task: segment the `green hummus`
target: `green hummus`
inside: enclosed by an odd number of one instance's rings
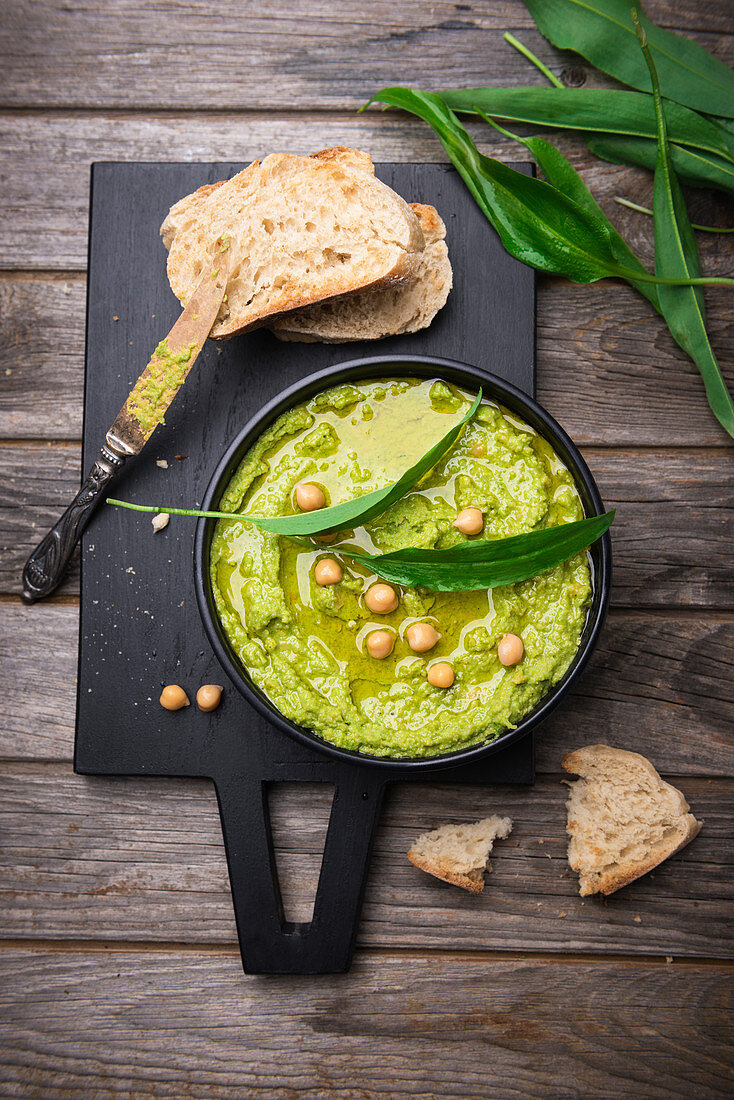
[[[195,342],[177,352],[171,351],[165,338],[158,344],[146,369],[138,380],[128,400],[128,410],[137,420],[142,431],[148,435],[161,423],[162,416],[187,374],[191,358],[200,346]]]
[[[382,616],[366,609],[363,592],[378,578],[350,561],[347,548],[386,553],[407,546],[446,548],[466,539],[452,524],[459,510],[474,506],[485,512],[484,538],[502,537],[583,518],[583,508],[571,476],[549,445],[514,415],[486,400],[452,449],[414,491],[361,529],[336,533],[329,542],[295,542],[238,521],[219,521],[211,547],[211,573],[216,605],[225,632],[251,678],[284,715],[339,746],[378,756],[430,756],[489,741],[519,721],[566,671],[577,649],[592,591],[587,556],[583,553],[535,578],[492,590],[438,593],[422,589],[398,589],[398,609]],[[330,506],[393,482],[468,411],[473,396],[438,380],[399,379],[338,386],[283,414],[250,449],[227,488],[219,508],[262,516],[293,515],[295,485],[306,480],[320,485]],[[442,638],[429,653],[415,654],[405,639],[406,629],[417,620],[432,623]],[[363,642],[374,629],[390,629],[397,635],[393,653],[382,661],[370,657]],[[514,668],[501,665],[496,648],[504,633],[518,634],[524,642],[524,657]],[[334,556],[343,568],[342,582],[322,588],[313,579],[316,561]],[[427,668],[438,661],[452,664],[456,680],[449,689],[431,687],[426,678]]]

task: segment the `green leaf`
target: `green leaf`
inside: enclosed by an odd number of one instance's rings
[[[496,230],[506,251],[522,262],[543,271],[564,276],[578,283],[588,283],[609,277],[658,284],[661,278],[645,272],[641,265],[632,270],[621,265],[616,256],[617,247],[611,237],[608,219],[598,216],[586,203],[582,205],[548,183],[520,173],[498,160],[481,154],[456,116],[438,95],[394,86],[377,92],[364,107],[376,101],[408,110],[430,124],[480,208]],[[695,283],[734,285],[733,278],[697,278]]]
[[[669,147],[672,161],[676,172],[684,183],[697,187],[710,187],[734,195],[734,167],[727,161],[713,154],[673,144]],[[586,138],[586,144],[592,153],[610,162],[647,168],[654,171],[657,157],[657,142],[650,139],[634,137],[595,136]]]
[[[143,512],[163,512],[208,518],[245,520],[262,529],[285,536],[310,536],[363,525],[383,512],[412,489],[452,447],[465,425],[474,415],[482,400],[481,388],[467,414],[455,425],[395,482],[375,491],[337,505],[291,516],[267,518],[240,513],[210,512],[135,505],[117,500],[108,499],[108,503]]]
[[[480,207],[496,230],[506,250],[523,262],[544,271],[564,275],[575,282],[588,283],[612,275],[620,275],[607,227],[600,219],[548,184],[518,172],[499,161],[479,153],[466,130],[438,95],[402,88],[390,88],[379,91],[372,99],[413,112],[430,124]]]
[[[681,190],[672,164],[659,82],[653,57],[633,10],[633,17],[651,79],[658,134],[658,147],[653,199],[656,272],[667,277],[697,277],[700,273],[700,256]],[[703,378],[709,403],[715,416],[730,435],[734,438],[734,404],[725,384],[706,331],[703,293],[700,287],[660,286],[659,295],[661,309],[674,339],[695,361]]]
[[[649,91],[649,78],[629,18],[630,0],[524,0],[541,33],[559,48],[574,50],[600,69],[630,87]],[[697,43],[655,25],[643,14],[641,18],[660,79],[662,94],[667,98],[699,111],[734,119],[734,72]]]
[[[631,272],[649,276],[647,270],[618,232],[596,201],[581,177],[561,152],[553,145],[538,137],[523,138],[497,126],[502,132],[523,144],[533,155],[549,183],[596,217],[607,226],[612,251],[616,260]],[[657,289],[655,285],[628,277],[628,281],[644,296],[648,299],[656,310],[660,311]],[[488,117],[483,115],[490,124],[495,125]]]
[[[505,89],[488,87],[482,87],[440,92],[441,96],[452,110],[464,113],[487,114],[502,119],[552,127],[628,136],[657,137],[652,98],[649,94],[634,91],[601,89],[581,90],[535,87]],[[723,128],[680,104],[668,101],[664,105],[670,141],[715,153],[734,164],[734,137]]]
[[[544,572],[580,552],[604,534],[611,525],[615,514],[613,510],[603,515],[506,538],[491,540],[483,539],[468,541],[446,550],[408,548],[385,555],[350,555],[353,559],[369,568],[383,579],[408,586],[420,585],[436,591],[455,591],[490,588],[522,581]]]

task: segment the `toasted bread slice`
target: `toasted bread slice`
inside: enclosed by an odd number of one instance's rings
[[[173,291],[184,304],[197,283],[205,263],[214,260],[217,238],[228,237],[231,254],[227,297],[211,335],[219,339],[258,327],[285,312],[368,287],[387,286],[414,279],[425,241],[418,219],[406,202],[375,177],[370,157],[356,150],[336,149],[305,157],[277,153],[253,164],[229,180],[203,187],[173,206],[161,228],[164,244],[169,248],[168,276]]]
[[[442,880],[477,894],[483,894],[485,872],[491,870],[488,858],[496,839],[504,839],[511,833],[512,819],[492,816],[472,824],[454,825],[445,825],[433,831],[420,835],[408,852],[408,858],[418,868]]]
[[[568,859],[572,869],[579,872],[579,894],[585,896],[596,893],[611,894],[654,868],[690,842],[700,832],[701,824],[689,811],[689,805],[681,792],[663,780],[649,761],[639,754],[603,745],[591,745],[567,754],[561,763],[568,772],[582,777],[569,785],[567,832],[571,838],[568,849]]]
[[[418,331],[429,326],[438,312],[445,304],[452,286],[452,270],[445,241],[446,228],[434,207],[412,202],[411,207],[419,220],[426,244],[417,266],[416,276],[413,282],[376,290],[367,290],[307,307],[286,315],[269,327],[279,339],[286,341],[337,343],[358,340],[375,340],[389,336]]]

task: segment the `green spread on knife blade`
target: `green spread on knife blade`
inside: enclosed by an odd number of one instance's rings
[[[137,421],[144,434],[150,434],[162,420],[163,415],[175,393],[185,379],[191,359],[198,351],[199,345],[196,341],[177,352],[171,352],[165,339],[158,344],[146,370],[136,384],[128,400],[128,411]]]

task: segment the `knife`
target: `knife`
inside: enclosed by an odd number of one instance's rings
[[[76,496],[59,520],[30,555],[24,567],[22,599],[31,604],[51,593],[60,582],[77,543],[109,485],[121,470],[128,458],[139,454],[163,418],[194,364],[215,322],[225,295],[229,266],[228,245],[219,241],[215,259],[207,262],[201,279],[186,307],[164,340],[159,344],[107,433],[99,455]]]

